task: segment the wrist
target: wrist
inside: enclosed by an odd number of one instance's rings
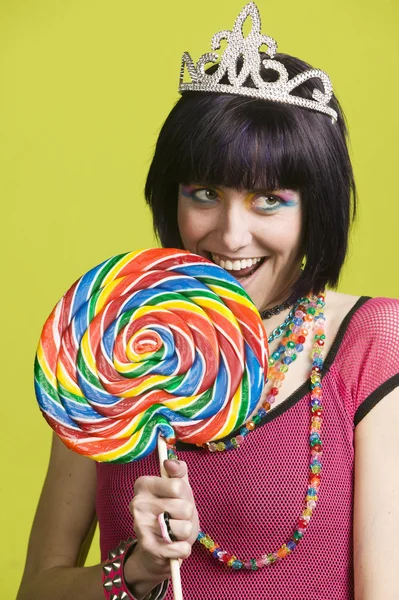
[[[135,555],[134,551],[137,541],[130,538],[125,542],[121,542],[117,548],[109,553],[108,559],[103,566],[103,587],[105,596],[107,600],[162,600],[166,593],[168,585],[168,581],[161,581],[149,573],[140,560],[140,551]]]
[[[126,584],[133,594],[134,598],[138,600],[147,600],[150,596],[151,591],[169,578],[170,573],[159,574],[155,575],[146,568],[145,560],[143,561],[139,546],[138,548],[135,544],[124,561],[124,577]]]

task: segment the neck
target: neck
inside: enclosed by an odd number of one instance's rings
[[[291,298],[287,298],[286,300],[268,309],[266,309],[260,313],[262,319],[269,319],[273,316],[275,315],[277,316],[281,314],[284,310],[290,310],[293,305],[295,299]]]
[[[301,262],[289,273],[284,274],[284,279],[282,276],[275,280],[271,289],[270,290],[270,295],[267,300],[266,304],[259,309],[260,313],[279,305],[283,303],[290,298],[297,283],[302,274],[301,269]],[[273,290],[278,291],[274,296]]]

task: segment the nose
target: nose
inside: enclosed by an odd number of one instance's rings
[[[250,226],[250,220],[248,212],[242,202],[227,202],[223,211],[221,212],[218,230],[222,247],[231,252],[235,252],[251,244],[252,236]]]

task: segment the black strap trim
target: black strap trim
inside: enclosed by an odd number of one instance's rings
[[[330,368],[334,361],[340,345],[350,322],[355,312],[367,301],[372,297],[369,296],[361,296],[347,314],[341,323],[336,336],[325,359],[321,376],[323,378]],[[257,428],[262,426],[278,417],[293,406],[309,392],[310,376],[306,381],[289,396],[275,408],[271,409],[262,420],[258,423]],[[185,451],[198,450],[198,446],[194,444],[190,444],[177,441],[176,448],[177,451]],[[239,434],[239,428],[226,437],[219,439],[218,442],[226,442],[233,437]]]
[[[352,308],[347,314],[341,323],[336,336],[332,344],[324,362],[323,367],[323,374],[329,370],[335,359],[341,343],[351,320],[355,312],[367,301],[372,298],[369,296],[361,296]]]
[[[354,425],[356,426],[370,411],[374,406],[394,389],[399,386],[399,374],[396,374],[382,384],[375,390],[360,404],[355,413],[354,418]]]

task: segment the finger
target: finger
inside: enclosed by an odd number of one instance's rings
[[[193,531],[193,525],[190,521],[184,520],[176,520],[169,518],[169,526],[171,530],[177,541],[185,541],[189,539]]]
[[[169,513],[165,512],[159,514],[157,519],[159,524],[160,532],[162,537],[166,542],[171,543],[178,541],[185,541],[189,539],[191,535],[193,530],[193,524],[189,521],[175,520],[171,519]]]
[[[179,541],[172,543],[167,543],[162,540],[162,551],[161,549],[162,554],[165,558],[174,559],[180,559],[182,560],[189,557],[191,553],[191,546],[188,542],[184,541]]]
[[[163,512],[158,515],[158,521],[162,537],[166,542],[171,543],[176,542],[177,538],[173,532],[170,526],[169,520],[170,516],[168,512]]]
[[[148,532],[145,539],[140,541],[143,551],[147,554],[156,559],[186,559],[191,553],[191,545],[185,541],[179,541],[172,543],[167,543],[160,537],[153,535]]]
[[[146,499],[142,498],[141,500],[134,503],[132,513],[133,518],[136,526],[144,527],[145,526],[155,526],[153,530],[158,530],[156,523],[159,514],[165,511],[169,513],[172,519],[187,521],[193,518],[194,512],[194,506],[192,500],[163,498],[158,500],[156,498]]]
[[[157,509],[153,510],[158,518],[159,513],[168,512],[170,516],[169,518],[173,520],[184,521],[189,521],[193,517],[194,511],[194,505],[190,502],[186,500],[176,499],[163,499],[158,505]]]
[[[150,477],[140,477],[136,482],[134,491],[135,495],[143,493],[150,494],[159,498],[181,498],[192,499],[193,495],[189,483],[185,477],[170,478]]]
[[[170,478],[179,478],[184,480],[189,484],[187,465],[184,461],[174,460],[168,460],[170,459],[164,461],[164,466]]]

